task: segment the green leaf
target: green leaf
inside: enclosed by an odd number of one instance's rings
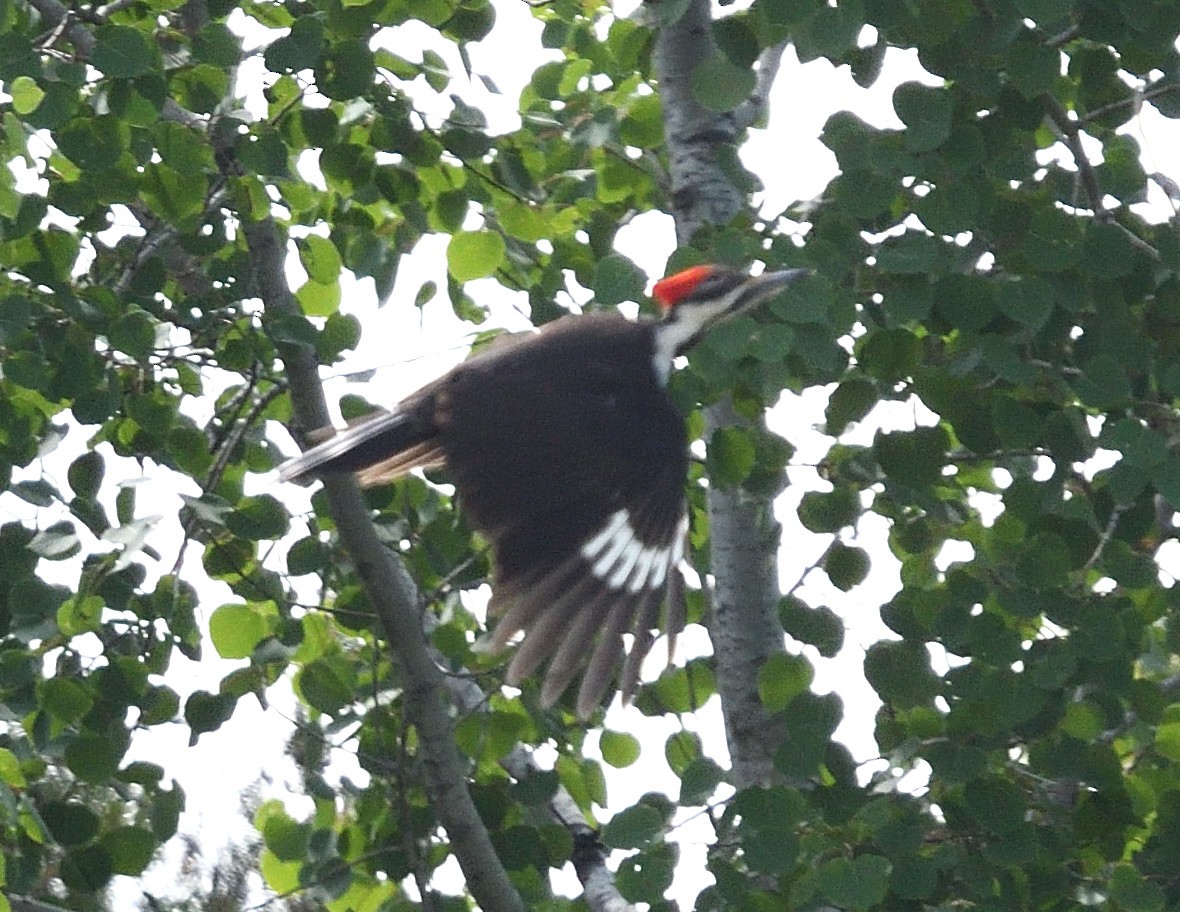
[[[60,496],[56,489],[48,480],[43,478],[34,480],[14,483],[9,491],[28,503],[38,507],[46,508],[54,506]]]
[[[717,429],[710,440],[707,452],[709,475],[714,482],[723,487],[732,487],[738,485],[746,479],[755,465],[757,457],[756,449],[747,432],[737,427],[727,427]]]
[[[353,702],[355,698],[353,691],[353,675],[350,668],[343,661],[336,658],[319,658],[304,667],[296,679],[297,688],[309,705],[322,712],[334,715]]]
[[[140,191],[155,213],[175,225],[186,227],[194,225],[203,213],[209,183],[201,172],[180,172],[163,164],[153,163],[145,168]]]
[[[1034,330],[1039,330],[1046,324],[1053,311],[1054,303],[1053,287],[1045,279],[1035,278],[1018,278],[999,283],[997,288],[996,301],[1002,312],[1014,320]]]
[[[623,849],[641,847],[654,839],[662,832],[666,817],[653,807],[640,803],[624,810],[613,817],[602,830],[602,841],[609,847]]]
[[[34,79],[27,76],[18,76],[12,83],[10,90],[13,102],[13,109],[18,116],[24,116],[32,113],[39,107],[46,94]]]
[[[877,904],[884,898],[891,866],[885,857],[874,855],[861,855],[854,859],[836,858],[822,863],[817,870],[817,884],[830,901],[840,908],[863,910]]]
[[[264,849],[259,860],[259,871],[266,884],[271,890],[280,895],[293,893],[301,889],[300,872],[304,868],[305,861],[282,861],[272,852],[268,849]]]
[[[902,327],[875,331],[865,336],[859,350],[859,357],[865,369],[876,378],[887,383],[893,383],[909,377],[920,363],[922,352],[922,342],[912,333]]]
[[[0,780],[13,789],[22,789],[26,787],[27,782],[19,761],[10,749],[0,747]]]
[[[883,471],[894,480],[913,487],[920,487],[936,483],[941,477],[949,441],[945,430],[940,426],[919,428],[911,432],[877,433],[873,446],[874,453]]]
[[[858,0],[847,0],[838,6],[819,5],[811,18],[803,23],[795,40],[801,59],[807,61],[819,56],[838,57],[856,49],[857,38],[865,24],[864,10]]]
[[[905,140],[906,147],[912,151],[919,152],[929,151],[943,144],[951,136],[953,104],[951,93],[945,89],[926,86],[915,82],[907,82],[898,86],[893,93],[893,105],[899,119],[906,125]]]
[[[265,814],[261,808],[255,816],[255,825],[262,833],[267,846],[281,861],[293,861],[307,858],[309,838],[311,834],[309,827],[301,824],[292,818],[283,810],[281,803],[275,801],[266,803],[274,806]]]
[[[506,253],[506,246],[502,237],[497,233],[485,231],[457,232],[448,244],[447,253],[448,270],[454,279],[461,283],[491,275],[502,266]]]
[[[591,286],[599,303],[605,305],[613,305],[628,301],[638,301],[642,299],[647,277],[641,269],[625,256],[613,252],[597,262],[595,268]]]
[[[834,586],[842,592],[847,592],[864,581],[868,574],[871,562],[868,553],[862,548],[846,545],[841,542],[835,542],[829,550],[823,564],[826,573]]]
[[[114,873],[113,863],[109,853],[103,846],[91,845],[84,848],[69,850],[61,862],[60,875],[63,882],[70,890],[85,893],[93,893],[103,888],[110,880]]]
[[[1064,716],[1061,723],[1062,730],[1079,741],[1090,742],[1103,732],[1104,724],[1102,716],[1098,708],[1087,703],[1071,703],[1066,707]]]
[[[825,412],[826,425],[825,432],[831,436],[839,436],[851,424],[859,421],[864,418],[880,399],[874,384],[864,379],[852,378],[839,384],[830,397]]]
[[[940,264],[945,260],[946,251],[943,244],[938,239],[917,231],[908,231],[899,237],[889,237],[877,251],[877,265],[882,271],[899,275],[924,275],[938,273]]]
[[[553,232],[553,226],[548,212],[538,207],[521,202],[503,204],[498,213],[500,226],[510,236],[529,243],[535,243],[550,236]]]
[[[642,149],[655,149],[663,142],[664,132],[662,105],[659,95],[653,94],[634,99],[619,125],[620,139],[624,144]]]
[[[170,87],[176,101],[193,112],[203,114],[212,114],[225,97],[229,89],[229,73],[219,67],[202,63],[175,72],[170,79]]]
[[[680,773],[681,784],[678,802],[681,806],[702,805],[709,801],[719,785],[726,780],[725,773],[717,763],[706,757],[699,757]]]
[[[374,56],[365,40],[349,39],[336,44],[319,60],[314,69],[317,87],[328,98],[338,101],[345,101],[364,95],[372,86],[376,70]]]
[[[324,31],[323,24],[317,16],[307,15],[299,18],[293,23],[288,34],[277,39],[268,46],[264,54],[264,63],[270,71],[280,73],[293,73],[313,67],[318,60],[324,47]]]
[[[600,741],[600,749],[605,762],[615,768],[624,768],[633,764],[638,760],[641,750],[639,741],[633,735],[604,729]]]
[[[1172,761],[1180,762],[1180,722],[1166,722],[1158,727],[1155,734],[1155,749],[1163,756]]]
[[[621,861],[616,874],[616,883],[623,898],[633,903],[646,903],[651,908],[661,908],[665,893],[672,886],[678,854],[676,844],[660,841]],[[673,6],[678,0],[660,4],[661,12],[666,7]]]
[[[721,113],[731,111],[749,99],[756,86],[756,76],[749,67],[736,65],[726,54],[718,52],[700,62],[693,71],[692,80],[693,95],[702,106],[710,110]]]
[[[883,701],[901,708],[927,704],[937,693],[938,680],[931,669],[929,655],[923,644],[915,642],[881,641],[867,649],[864,665],[866,679]]]
[[[137,308],[131,308],[119,320],[112,325],[107,335],[112,346],[137,360],[145,360],[154,350],[156,339],[156,321],[147,313]]]
[[[663,712],[684,713],[695,711],[716,691],[716,682],[712,671],[705,662],[691,661],[684,666],[665,670],[653,684],[642,689],[636,702],[647,715]]]
[[[318,572],[328,566],[329,554],[327,546],[317,538],[313,536],[309,536],[294,543],[288,552],[286,560],[288,573],[292,575],[301,575]]]
[[[213,694],[203,690],[199,690],[192,693],[186,701],[184,711],[185,719],[191,730],[190,745],[195,744],[200,734],[217,730],[223,724],[231,718],[236,707],[236,700],[228,696]]]
[[[1083,363],[1081,374],[1073,380],[1073,385],[1082,401],[1097,408],[1109,408],[1116,407],[1131,397],[1131,386],[1127,371],[1127,363],[1113,354],[1101,353]]]
[[[228,604],[220,607],[214,611],[209,620],[210,637],[220,656],[226,659],[239,659],[248,658],[260,641],[270,633],[268,619],[260,612],[246,604]]]
[[[1100,279],[1113,280],[1128,275],[1134,266],[1136,255],[1136,249],[1128,236],[1129,232],[1116,223],[1108,223],[1091,220],[1086,227],[1085,239],[1082,248],[1080,265],[1087,273]]]
[[[185,796],[183,791],[175,781],[171,790],[157,793],[150,809],[150,820],[152,832],[161,843],[169,839],[177,832],[180,813],[185,807]]]
[[[758,689],[760,698],[764,706],[772,713],[781,711],[787,707],[794,698],[808,689],[814,677],[814,670],[810,662],[802,656],[777,653],[771,655],[766,661],[759,672]]]
[[[779,618],[785,632],[798,641],[814,646],[826,658],[834,657],[839,651],[843,643],[844,635],[844,624],[831,609],[824,606],[811,607],[795,596],[786,596],[780,601],[778,609]]]
[[[54,801],[40,807],[40,815],[53,838],[61,845],[66,847],[83,845],[89,842],[97,835],[100,821],[96,813],[78,801]]]
[[[737,830],[741,838],[743,852],[749,864],[754,870],[775,874],[785,873],[793,868],[799,851],[799,841],[795,831],[802,815],[804,804],[798,792],[784,787],[755,787],[744,788],[734,799],[732,809],[739,819]]]
[[[193,53],[198,61],[227,68],[235,67],[241,60],[242,50],[237,38],[229,28],[220,22],[211,22],[203,27],[193,40]]]
[[[64,636],[71,637],[99,629],[104,601],[99,595],[85,595],[67,599],[58,609],[56,618],[57,624]]]
[[[1056,48],[1034,38],[1032,33],[1025,31],[1009,50],[1006,71],[1009,80],[1026,99],[1033,99],[1051,90],[1055,82],[1060,78],[1061,52]]]
[[[274,495],[264,494],[243,498],[236,509],[225,518],[226,527],[236,534],[252,541],[265,539],[274,541],[281,538],[289,531],[290,518],[286,508]]]
[[[66,763],[74,774],[84,782],[99,783],[112,778],[118,770],[118,765],[126,749],[126,743],[113,736],[83,734],[78,736],[68,744],[65,750]]]
[[[1133,865],[1124,862],[1116,865],[1110,880],[1110,897],[1116,905],[1127,912],[1158,912],[1165,907],[1166,900],[1164,893],[1159,885],[1146,879]]]
[[[941,183],[914,203],[915,212],[928,230],[941,235],[951,235],[970,230],[977,222],[979,206],[979,196],[971,183],[949,181]]]
[[[326,285],[310,279],[296,291],[296,297],[302,309],[303,313],[309,316],[324,317],[335,314],[339,309],[341,301],[341,289],[338,283]]]
[[[1027,542],[1015,567],[1017,574],[1023,582],[1035,589],[1051,589],[1066,583],[1072,562],[1072,555],[1068,544],[1061,536],[1050,532],[1042,532],[1035,535]]]
[[[137,876],[143,872],[151,861],[157,846],[155,838],[150,830],[134,826],[121,826],[113,829],[104,834],[99,843],[108,853],[111,859],[113,873],[129,876]]]
[[[87,500],[93,500],[99,492],[105,472],[105,463],[102,455],[95,451],[91,450],[80,456],[71,463],[67,472],[67,480],[75,496]]]
[[[78,680],[61,677],[56,677],[41,682],[39,689],[39,700],[42,707],[59,721],[69,724],[81,719],[92,706],[94,701],[88,688]]]
[[[1014,449],[1018,449],[1033,446],[1040,437],[1044,429],[1042,416],[1029,405],[1005,396],[993,396],[992,401],[991,420],[997,435],[1004,446]]]
[[[105,25],[95,29],[94,36],[96,43],[87,61],[110,78],[127,79],[144,75],[157,68],[157,54],[144,33],[135,28],[117,25]]]
[[[673,773],[679,776],[694,762],[702,757],[702,745],[700,737],[696,733],[683,730],[672,734],[667,739],[665,745],[665,759]]]
[[[150,688],[140,702],[141,714],[138,722],[142,726],[148,726],[174,722],[180,709],[179,695],[170,687],[162,685]]]

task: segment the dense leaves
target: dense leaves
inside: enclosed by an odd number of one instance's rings
[[[484,624],[467,594],[486,582],[489,561],[438,481],[412,477],[368,495],[380,533],[425,595],[430,643],[447,672],[491,691],[455,725],[480,819],[529,906],[560,908],[546,878],[581,849],[544,811],[561,791],[618,853],[616,883],[625,899],[660,906],[685,865],[674,841],[680,810],[707,807],[717,836],[698,908],[1053,908],[1104,903],[1129,912],[1158,912],[1180,902],[1180,712],[1176,704],[1175,510],[1180,507],[1180,244],[1170,210],[1140,205],[1175,193],[1176,174],[1147,174],[1135,117],[1180,118],[1180,7],[1170,0],[904,3],[760,0],[738,11],[722,3],[710,53],[695,62],[690,95],[704,110],[735,118],[768,67],[754,62],[789,36],[802,60],[827,58],[871,86],[896,49],[914,51],[927,75],[892,89],[896,130],[835,111],[821,133],[841,172],[807,211],[713,226],[672,260],[812,266],[816,274],[759,312],[718,327],[671,385],[686,413],[729,392],[739,416],[774,405],[782,391],[826,388],[825,449],[797,512],[825,579],[783,597],[778,614],[793,651],[750,671],[750,683],[780,737],[767,783],[731,796],[718,733],[679,727],[664,743],[669,780],[628,809],[610,806],[606,774],[564,708],[540,711],[534,683],[501,691],[501,667],[474,646]],[[434,876],[452,853],[428,794],[422,739],[403,709],[408,682],[393,662],[323,496],[297,511],[258,480],[281,459],[277,423],[291,421],[286,361],[300,344],[334,370],[360,339],[354,295],[389,299],[403,261],[431,233],[448,236],[436,278],[387,306],[421,309],[442,298],[472,324],[487,316],[478,279],[522,291],[537,324],[562,315],[567,291],[591,291],[590,309],[641,299],[646,278],[616,234],[639,213],[670,208],[663,105],[651,68],[655,30],[678,22],[688,2],[647,3],[644,15],[617,19],[595,2],[536,4],[547,56],[519,94],[520,123],[493,128],[473,100],[469,43],[501,40],[489,1],[84,4],[0,2],[0,316],[0,476],[5,482],[0,540],[0,887],[81,906],[116,875],[139,875],[177,829],[184,788],[131,746],[158,726],[185,725],[192,741],[225,737],[241,703],[292,691],[302,713],[294,738],[305,802],[264,801],[253,821],[264,842],[258,869],[273,892],[307,891],[332,909],[404,908],[450,886]],[[721,489],[777,493],[794,448],[781,437],[737,427],[712,431],[692,479],[694,560],[709,582],[702,478]],[[869,616],[876,601],[891,638],[843,650],[881,700],[874,733],[883,761],[860,770],[835,736],[842,700],[810,689],[846,638],[833,593]],[[720,688],[709,658],[690,658],[642,688],[635,704],[647,716],[694,713]],[[268,277],[250,230],[271,220],[284,240],[298,314],[259,308]],[[596,742],[605,765],[630,773],[654,747],[626,732],[606,730]],[[885,595],[868,584],[890,555],[871,549],[867,512],[887,522],[900,585]],[[545,744],[552,768],[505,771],[518,748]],[[178,658],[228,662],[199,685],[178,671]],[[234,98],[242,61],[266,72],[255,98]],[[326,746],[352,751],[363,776],[333,774]],[[727,146],[716,166],[748,190],[755,187]],[[405,27],[432,36],[425,50],[390,37]],[[707,620],[705,594],[691,590],[690,619]],[[357,397],[342,404],[350,420],[371,409]]]

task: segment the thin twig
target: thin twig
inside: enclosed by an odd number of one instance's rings
[[[749,98],[738,107],[734,113],[736,124],[739,130],[750,127],[764,116],[768,107],[770,93],[781,66],[782,58],[789,42],[785,40],[780,43],[764,49],[759,57],[756,84]]]
[[[1084,150],[1081,140],[1081,124],[1076,120],[1072,119],[1062,104],[1054,96],[1046,95],[1045,100],[1048,115],[1058,129],[1073,158],[1082,185],[1096,218],[1106,220],[1107,212],[1103,204],[1103,195],[1094,169]]]
[[[1101,558],[1106,547],[1112,539],[1122,515],[1130,508],[1130,504],[1116,504],[1112,510],[1106,526],[1101,535],[1098,543],[1093,552],[1082,568],[1084,575],[1093,569]]]

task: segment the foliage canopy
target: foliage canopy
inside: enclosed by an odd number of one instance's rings
[[[82,902],[117,874],[138,875],[176,830],[184,793],[161,762],[126,761],[133,738],[181,718],[195,738],[215,738],[238,704],[288,678],[311,719],[301,734],[311,815],[297,818],[277,800],[260,807],[261,872],[272,891],[313,890],[331,910],[404,908],[421,901],[462,905],[430,882],[458,837],[442,833],[423,725],[405,703],[415,684],[393,658],[324,492],[302,516],[254,479],[279,463],[273,423],[292,421],[301,357],[337,365],[362,332],[340,298],[346,273],[389,297],[402,259],[429,233],[448,234],[446,296],[458,315],[479,322],[485,311],[463,284],[487,276],[526,295],[534,322],[558,317],[571,279],[606,307],[640,295],[645,277],[614,241],[635,215],[685,205],[666,177],[676,143],[655,74],[660,36],[673,33],[696,0],[651,4],[642,16],[616,19],[596,0],[556,0],[534,9],[553,59],[537,68],[519,100],[520,126],[494,134],[479,108],[454,95],[445,119],[419,110],[425,94],[443,102],[467,82],[437,51],[398,52],[400,30],[427,27],[467,67],[466,45],[497,35],[489,0],[116,1],[0,0],[0,351],[0,470],[8,519],[0,525],[0,882],[9,892]],[[867,787],[834,732],[843,714],[839,698],[810,691],[814,662],[841,649],[842,624],[829,606],[786,595],[778,613],[792,649],[750,670],[776,735],[775,776],[709,808],[718,835],[699,909],[825,905],[857,910],[946,906],[1061,909],[1105,901],[1126,912],[1157,912],[1180,901],[1179,601],[1161,562],[1175,555],[1173,513],[1180,504],[1180,239],[1176,220],[1145,215],[1149,191],[1180,199],[1174,175],[1146,173],[1138,119],[1180,117],[1180,7],[1171,0],[757,1],[714,21],[691,81],[695,104],[731,126],[788,37],[803,60],[826,58],[871,85],[892,48],[913,49],[933,81],[900,84],[891,100],[904,129],[882,129],[837,111],[822,131],[841,173],[808,210],[708,226],[674,257],[814,267],[805,288],[711,335],[672,387],[686,412],[730,394],[738,415],[757,416],[784,391],[827,386],[825,488],[802,498],[802,526],[831,540],[822,568],[838,590],[856,591],[873,561],[854,533],[866,510],[888,519],[902,586],[879,610],[896,637],[868,648],[863,671],[883,703],[874,734],[886,763]],[[476,811],[509,878],[529,906],[565,907],[549,890],[548,870],[584,857],[595,806],[607,806],[603,773],[569,712],[541,713],[531,687],[514,697],[495,688],[498,665],[472,648],[482,623],[459,598],[487,578],[487,560],[443,490],[416,476],[367,495],[380,538],[398,553],[427,607],[429,642],[446,671],[492,683],[486,704],[459,714],[453,728]],[[682,730],[664,748],[681,790],[615,810],[600,839],[621,857],[613,883],[627,900],[660,905],[677,872],[678,848],[665,838],[675,813],[726,795],[718,746]],[[778,493],[792,445],[754,425],[717,429],[693,481],[695,563],[711,570],[703,479],[762,498]],[[638,709],[651,715],[689,713],[718,686],[711,662],[696,658],[643,689]],[[169,673],[177,653],[200,660],[205,622],[213,648],[240,665],[213,691],[184,692]],[[860,445],[846,435],[883,403],[921,402],[928,418]],[[187,492],[178,517],[138,499],[134,475],[165,471]],[[363,785],[323,774],[324,741],[344,739],[370,777]],[[646,745],[609,731],[600,745],[606,763],[626,768]],[[744,194],[758,183],[723,142],[714,166]],[[238,75],[263,72],[265,109],[242,110]],[[553,748],[553,770],[518,765],[518,745]],[[564,825],[546,812],[560,789],[586,817]],[[289,249],[307,278],[289,296],[281,267]],[[930,774],[920,796],[897,786],[915,768]],[[220,608],[202,600],[212,579],[234,597]],[[261,49],[241,37],[271,29]],[[413,307],[444,291],[425,285]],[[790,129],[775,123],[789,161]],[[967,559],[941,560],[952,541]],[[347,418],[370,407],[350,396]]]

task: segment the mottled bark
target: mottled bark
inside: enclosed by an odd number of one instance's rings
[[[711,486],[708,495],[714,589],[710,630],[732,768],[731,781],[738,788],[779,780],[772,763],[781,739],[758,695],[758,673],[769,656],[784,650],[784,636],[776,614],[779,594],[776,563],[778,531],[772,512],[773,496]],[[722,156],[732,159],[740,128],[735,114],[720,114],[703,108],[693,96],[692,77],[695,66],[715,52],[709,0],[694,0],[679,20],[659,30],[655,61],[664,112],[673,208],[679,244],[687,245],[704,225],[726,225],[748,204],[743,191],[735,186],[720,163]],[[741,422],[727,399],[706,410],[706,433]],[[761,81],[758,88],[764,98],[770,87]]]

